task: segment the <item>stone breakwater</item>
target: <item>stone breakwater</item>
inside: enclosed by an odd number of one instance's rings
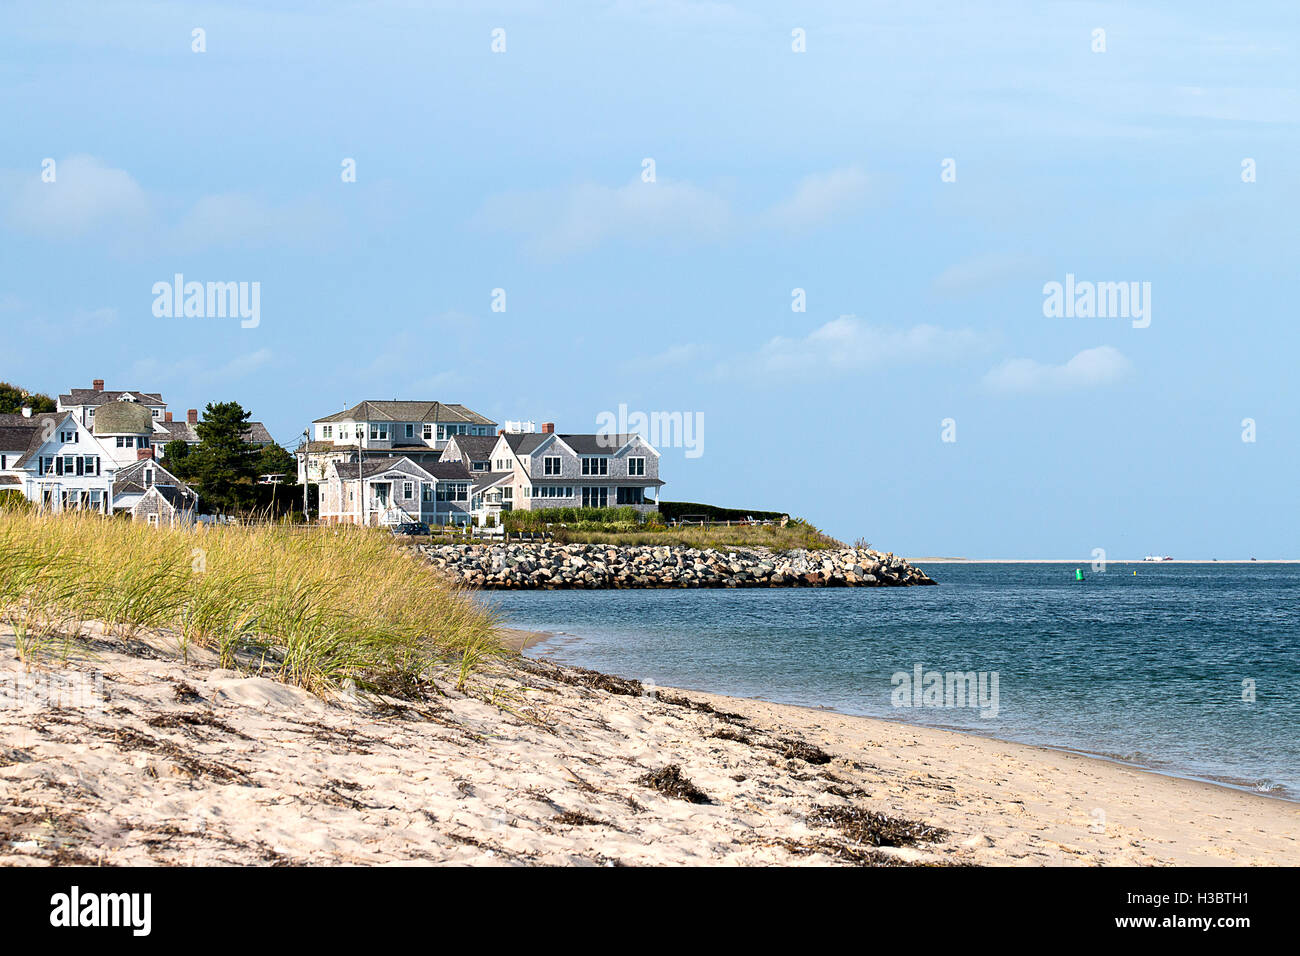
[[[774,552],[759,548],[726,551],[670,546],[626,546],[569,544],[504,543],[500,544],[424,545],[417,547],[434,566],[450,573],[464,585],[486,589],[576,589],[908,586],[937,584],[928,575],[892,554],[863,549]]]

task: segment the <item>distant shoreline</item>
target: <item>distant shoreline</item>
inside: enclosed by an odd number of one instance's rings
[[[906,557],[906,561],[911,564],[929,563],[974,564],[1057,564],[1082,566],[1093,562],[1091,557],[1049,559],[1045,558],[1029,559],[995,558],[974,559],[958,557]],[[1300,559],[1253,559],[1249,558],[1213,559],[1173,559],[1165,561],[1150,561],[1129,558],[1131,559],[1108,559],[1104,562],[1108,565],[1147,565],[1151,566],[1185,564],[1300,564]]]

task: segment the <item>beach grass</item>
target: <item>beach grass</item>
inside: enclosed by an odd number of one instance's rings
[[[629,528],[625,531],[591,531],[567,528],[554,528],[554,540],[559,543],[588,544],[671,546],[724,550],[761,547],[775,551],[840,549],[845,545],[803,521],[792,521],[784,527],[777,525],[716,525]]]
[[[100,622],[111,634],[128,639],[149,631],[173,636],[186,658],[198,647],[215,653],[223,667],[243,667],[325,696],[350,687],[365,692],[398,693],[426,685],[431,671],[450,667],[462,687],[468,676],[501,651],[494,615],[389,536],[346,526],[306,530],[283,525],[162,528],[84,514],[42,515],[0,508],[0,616],[17,634],[20,657],[29,663],[62,647],[89,622]]]

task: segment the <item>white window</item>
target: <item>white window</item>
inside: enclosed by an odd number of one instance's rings
[[[561,475],[561,459],[558,457],[544,457],[544,475]]]
[[[407,500],[413,499],[414,495],[414,487],[413,482],[408,481],[403,483],[403,498]]]
[[[433,428],[432,424],[427,423],[423,425],[422,436],[424,440],[428,440],[432,439],[433,432]]]
[[[502,489],[502,494],[503,500],[509,501],[513,501],[513,488],[508,486]]]
[[[156,408],[151,408],[151,414],[153,418],[157,419],[160,414],[160,410]]]
[[[645,472],[645,457],[628,457],[628,476],[644,476]]]
[[[333,425],[323,425],[321,431],[322,439],[331,439],[333,436]]]
[[[405,424],[405,438],[414,438],[414,424],[407,423],[409,424]]]
[[[608,489],[604,487],[584,487],[582,490],[582,507],[607,507],[608,501]]]
[[[384,424],[370,423],[370,440],[388,440],[388,426]]]
[[[421,483],[421,497],[424,502],[429,502],[433,500],[433,487],[428,483]]]
[[[600,457],[584,457],[582,460],[582,475],[608,475],[608,466],[609,462],[608,458]]]

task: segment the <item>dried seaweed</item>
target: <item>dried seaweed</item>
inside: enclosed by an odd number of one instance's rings
[[[638,779],[638,783],[675,798],[698,804],[709,804],[713,802],[707,795],[682,774],[680,765],[673,764],[647,774]]]

